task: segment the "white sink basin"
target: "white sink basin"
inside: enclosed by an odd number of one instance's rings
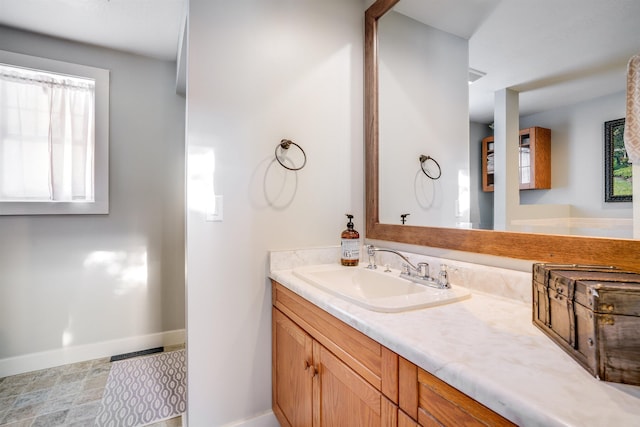
[[[431,307],[456,302],[470,297],[470,292],[464,288],[454,287],[447,289],[439,289],[420,284],[401,278],[398,271],[384,272],[384,268],[380,267],[376,270],[371,270],[364,267],[349,267],[333,264],[300,267],[292,271],[294,275],[315,286],[370,310],[385,312],[397,312],[415,309]]]

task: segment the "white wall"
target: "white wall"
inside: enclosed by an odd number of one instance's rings
[[[258,415],[271,409],[271,293],[267,272],[268,250],[339,244],[339,237],[346,224],[345,212],[355,214],[355,227],[363,233],[363,66],[363,24],[364,8],[361,0],[247,0],[240,2],[212,2],[205,0],[190,0],[187,103],[188,206],[187,219],[187,277],[188,421],[191,426],[218,426]],[[289,138],[303,147],[308,159],[305,168],[296,173],[287,171],[274,161],[274,149],[282,138]],[[223,222],[204,222],[204,211],[211,196],[211,179],[217,194],[224,196]]]
[[[149,343],[166,332],[184,329],[184,99],[175,94],[175,64],[65,41],[0,27],[0,49],[102,68],[111,70],[110,113],[110,211],[109,215],[0,216],[0,368],[14,369],[16,360],[38,353],[65,355],[58,362],[74,359],[73,348],[83,348],[83,355],[98,355],[86,349],[94,345],[102,351],[133,351],[139,342]],[[150,341],[136,338],[154,336]]]
[[[470,210],[470,220],[474,228],[489,229],[493,229],[493,192],[484,192],[482,185],[482,139],[493,134],[493,131],[485,124],[474,122],[470,122],[469,130],[470,132],[469,163],[471,195]]]
[[[520,191],[521,204],[572,204],[571,214],[574,217],[589,218],[632,218],[632,202],[604,203],[604,122],[625,117],[626,94],[622,92],[581,103],[520,118],[520,128],[535,126],[551,128],[552,190]]]
[[[400,214],[410,213],[407,224],[453,227],[469,221],[469,204],[468,181],[465,193],[459,194],[460,179],[469,179],[469,127],[468,104],[468,44],[466,40],[426,25],[396,12],[390,12],[379,20],[380,151],[380,221],[384,223],[400,224]],[[433,157],[441,167],[442,177],[433,181],[422,173],[419,160],[421,154]],[[437,174],[437,167],[429,160],[424,166]],[[459,207],[466,207],[461,214]]]

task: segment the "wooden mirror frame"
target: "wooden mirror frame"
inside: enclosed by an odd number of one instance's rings
[[[640,272],[640,240],[569,236],[501,231],[462,229],[384,224],[379,223],[379,121],[378,98],[378,20],[400,0],[378,0],[365,11],[365,26],[364,91],[365,101],[364,110],[365,132],[366,238],[424,246],[543,262],[612,265]]]

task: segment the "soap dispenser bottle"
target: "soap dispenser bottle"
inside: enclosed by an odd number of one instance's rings
[[[359,262],[359,256],[360,246],[359,233],[354,229],[354,225],[352,221],[354,215],[346,214],[348,218],[347,229],[342,232],[341,237],[341,264],[345,266],[357,266]]]

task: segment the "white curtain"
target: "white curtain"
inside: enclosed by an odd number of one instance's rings
[[[94,200],[93,170],[94,166],[94,101],[95,83],[89,80],[0,65],[0,201],[81,201],[90,202]]]

